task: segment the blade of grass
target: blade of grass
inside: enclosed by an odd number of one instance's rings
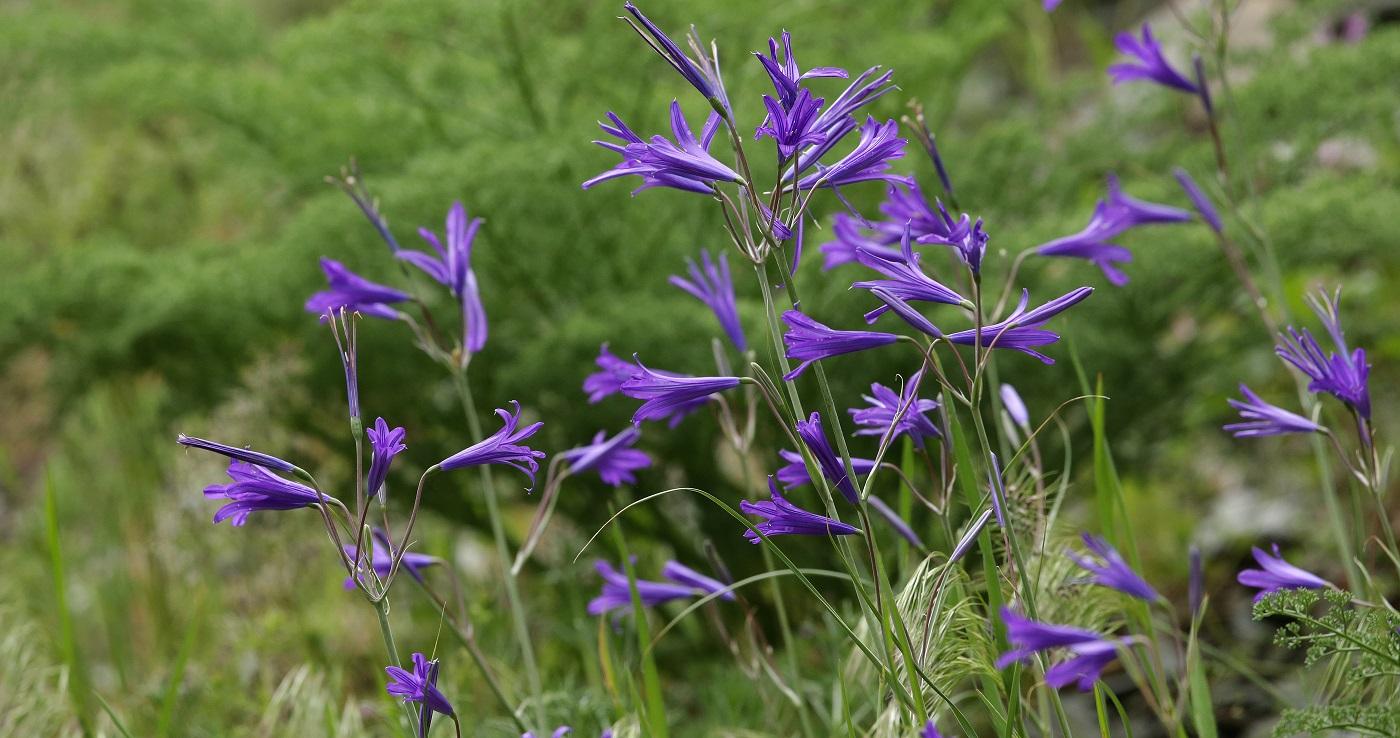
[[[92,721],[87,697],[90,693],[87,673],[78,649],[71,615],[67,601],[66,579],[60,534],[55,489],[50,471],[46,469],[44,506],[46,539],[49,550],[54,592],[54,600],[59,632],[59,646],[63,660],[69,674],[69,691],[83,734],[89,737],[93,732]]]

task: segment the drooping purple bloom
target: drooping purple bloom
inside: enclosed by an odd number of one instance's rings
[[[1289,589],[1319,589],[1331,587],[1329,582],[1314,574],[1295,566],[1284,560],[1276,543],[1272,545],[1273,556],[1257,547],[1252,548],[1252,555],[1261,569],[1244,569],[1238,573],[1237,580],[1240,584],[1261,590],[1254,597],[1255,602],[1274,592]]]
[[[1173,170],[1173,174],[1184,191],[1193,204],[1199,216],[1215,233],[1221,233],[1223,229],[1223,224],[1219,214],[1207,196],[1186,170],[1178,167]]]
[[[1191,94],[1197,94],[1201,91],[1197,85],[1171,67],[1165,58],[1160,44],[1153,35],[1149,24],[1144,23],[1141,30],[1141,39],[1135,37],[1129,32],[1120,33],[1115,38],[1115,45],[1119,52],[1129,57],[1128,61],[1112,64],[1106,69],[1114,84],[1136,81],[1149,81]]]
[[[855,481],[849,478],[843,461],[828,442],[824,429],[820,413],[813,411],[806,421],[798,420],[795,425],[797,434],[807,447],[816,461],[824,476],[852,504],[859,504],[859,494],[855,487]],[[854,458],[851,467],[856,467]],[[862,472],[852,469],[858,474]]]
[[[714,394],[738,387],[741,379],[734,377],[692,377],[651,370],[637,362],[638,371],[622,385],[621,391],[625,396],[644,401],[634,414],[633,419],[635,425],[647,420],[669,419],[677,420],[707,402]]]
[[[407,432],[401,426],[390,429],[386,421],[381,417],[376,419],[374,426],[366,430],[371,446],[372,457],[366,484],[366,495],[371,498],[378,493],[385,480],[393,458],[407,448],[403,441]]]
[[[344,308],[350,311],[389,320],[397,320],[399,313],[389,305],[410,300],[409,295],[393,288],[373,282],[354,273],[338,261],[324,257],[319,260],[330,289],[315,293],[306,300],[305,308],[308,313],[322,314]]]
[[[1081,287],[1029,311],[1025,310],[1028,300],[1028,291],[1024,290],[1017,308],[1003,321],[981,328],[980,343],[983,347],[1013,350],[1028,354],[1047,364],[1053,364],[1054,360],[1036,351],[1034,348],[1059,341],[1058,334],[1039,328],[1048,320],[1089,296],[1094,289],[1087,287]],[[947,335],[949,342],[965,345],[975,345],[979,340],[975,328]]]
[[[378,577],[382,580],[389,577],[393,567],[394,556],[398,553],[392,547],[384,531],[376,528],[372,532],[372,540],[368,556],[370,566]],[[419,581],[423,580],[422,571],[429,567],[443,564],[442,559],[431,555],[405,552],[400,563],[400,569]],[[343,547],[346,557],[353,559],[356,553],[355,546],[348,544]],[[354,577],[346,577],[344,584],[345,589],[354,589],[356,585]]]
[[[1130,229],[1143,225],[1190,221],[1190,213],[1181,209],[1140,200],[1123,192],[1116,176],[1110,175],[1108,179],[1108,197],[1099,201],[1087,226],[1078,233],[1050,241],[1037,247],[1034,253],[1044,256],[1079,258],[1092,262],[1102,270],[1109,281],[1117,287],[1126,284],[1129,278],[1114,264],[1131,262],[1132,256],[1130,251],[1109,241]]]
[[[857,257],[861,263],[881,273],[886,279],[856,281],[851,287],[859,289],[881,289],[905,301],[916,301],[955,305],[968,303],[963,297],[925,274],[920,265],[920,255],[913,251],[910,231],[906,224],[898,258],[892,258],[880,252],[858,251]],[[881,315],[888,310],[890,306],[883,306],[871,311],[865,315],[867,323],[872,323]]]
[[[1306,328],[1299,332],[1290,326],[1279,338],[1280,342],[1276,347],[1277,355],[1310,378],[1309,390],[1315,393],[1328,393],[1350,406],[1363,418],[1369,419],[1371,415],[1368,381],[1370,366],[1364,349],[1349,350],[1341,327],[1338,306],[1340,295],[1340,290],[1329,297],[1321,292],[1309,296],[1310,305],[1323,323],[1332,340],[1335,353],[1325,353],[1317,341]]]
[[[884,303],[884,307],[890,310],[912,327],[934,338],[939,339],[943,338],[944,334],[915,308],[901,298],[881,288],[874,288],[870,290],[871,294]],[[867,319],[872,314],[877,311],[867,312]]]
[[[536,422],[522,428],[518,427],[521,413],[520,404],[512,399],[513,412],[496,408],[495,413],[503,420],[503,426],[499,431],[471,446],[449,457],[438,464],[445,471],[472,466],[502,464],[510,466],[525,474],[530,480],[529,490],[533,488],[539,459],[546,457],[544,452],[532,449],[520,443],[536,433],[544,423]]]
[[[483,222],[481,218],[468,219],[464,206],[458,201],[453,203],[446,218],[446,246],[431,229],[419,228],[419,235],[433,248],[436,256],[421,251],[404,249],[395,253],[396,257],[410,263],[438,282],[448,287],[461,304],[464,332],[463,345],[469,353],[481,352],[487,338],[488,326],[475,273],[471,265],[473,242]]]
[[[687,56],[675,42],[650,20],[631,2],[626,2],[623,7],[633,19],[623,18],[654,51],[659,55],[688,82],[708,100],[717,100],[727,106],[727,99],[718,80],[707,74],[701,66]]]
[[[721,598],[733,601],[735,597],[723,584],[674,561],[669,561],[663,566],[662,574],[669,582],[651,581],[635,578],[635,584],[639,597],[644,607],[652,607],[674,600],[722,592]],[[588,603],[587,610],[590,615],[600,615],[607,612],[631,607],[632,602],[627,575],[606,562],[598,559],[595,563],[595,569],[604,581],[601,594]]]
[[[799,452],[787,449],[781,449],[778,454],[786,463],[778,469],[775,475],[778,482],[782,484],[785,489],[790,489],[811,483],[811,479],[803,458]],[[854,471],[859,477],[868,474],[875,466],[874,459],[856,458],[851,459]],[[823,476],[834,482],[835,478],[827,477],[823,467]],[[838,465],[841,470],[844,476],[844,465]]]
[[[236,460],[250,464],[283,472],[291,473],[299,471],[298,467],[280,458],[245,448],[234,447],[200,438],[188,436],[182,433],[177,436],[177,443],[183,446],[205,450]]]
[[[963,557],[977,539],[981,532],[993,515],[994,510],[986,509],[968,526],[963,535],[950,553],[947,564],[952,565]]]
[[[1224,430],[1231,432],[1236,437],[1256,437],[1271,436],[1295,433],[1309,433],[1322,431],[1321,426],[1304,417],[1264,401],[1242,383],[1239,388],[1245,400],[1228,399],[1229,404],[1240,412],[1241,421],[1223,426]]]
[[[906,140],[898,136],[898,124],[894,119],[881,124],[872,117],[868,117],[866,122],[860,127],[860,136],[857,145],[850,153],[828,166],[817,165],[819,170],[803,177],[798,183],[798,189],[805,190],[820,187],[835,188],[856,183],[875,180],[909,183],[908,177],[888,173],[890,162],[903,157]]]
[[[814,128],[824,98],[813,98],[810,91],[804,88],[791,103],[786,105],[765,94],[763,100],[767,113],[766,119],[755,131],[755,140],[765,136],[773,138],[784,161],[790,158],[804,147],[825,143],[827,134]]]
[[[1069,558],[1077,565],[1091,574],[1089,581],[1095,584],[1113,589],[1145,601],[1151,602],[1160,598],[1159,594],[1139,575],[1131,568],[1118,551],[1103,538],[1083,533],[1082,538],[1084,545],[1093,553],[1093,557],[1070,551]]]
[[[926,438],[936,438],[942,436],[937,426],[926,414],[939,408],[937,401],[916,397],[923,377],[923,368],[904,383],[902,391],[897,393],[892,389],[879,383],[871,383],[870,394],[861,396],[869,406],[848,409],[855,425],[859,427],[854,434],[882,436],[892,428],[891,439],[906,433],[921,449]]]
[[[747,344],[739,318],[734,289],[726,254],[721,253],[717,265],[711,258],[707,250],[702,250],[700,266],[692,260],[687,260],[689,279],[674,275],[669,278],[670,283],[698,299],[711,309],[734,345],[741,352],[747,350]]]
[[[635,483],[635,471],[648,467],[652,464],[652,458],[646,453],[632,447],[640,437],[640,431],[630,426],[608,439],[605,431],[599,431],[590,444],[565,451],[560,455],[570,464],[569,473],[578,474],[590,471],[596,472],[604,483],[615,487]]]
[[[912,527],[892,508],[874,494],[869,494],[866,499],[869,506],[879,515],[902,537],[916,547],[922,549],[924,544]]]
[[[1046,685],[1058,689],[1076,680],[1081,691],[1090,691],[1103,670],[1117,658],[1117,648],[1136,642],[1134,637],[1117,639],[1103,636],[1093,632],[1069,626],[1040,623],[1022,617],[1009,608],[1003,606],[1001,613],[1013,649],[1001,655],[996,664],[998,668],[1004,668],[1015,662],[1029,660],[1034,654],[1059,648],[1067,649],[1073,656],[1049,668],[1045,674]]]
[[[780,57],[777,39],[769,38],[769,53],[753,52],[769,76],[784,107],[791,108],[794,102],[800,95],[799,84],[802,80],[816,78],[848,78],[847,70],[834,67],[816,67],[803,73],[799,68],[793,52],[790,33],[785,30],[781,34],[782,52]]]
[[[1014,423],[1020,427],[1023,431],[1030,432],[1029,415],[1026,407],[1020,395],[1012,385],[1004,383],[1000,387],[999,392],[1003,407]]]
[[[788,310],[781,317],[790,329],[783,335],[787,357],[802,362],[785,376],[783,380],[790,381],[798,376],[816,361],[840,355],[862,351],[891,344],[899,339],[895,334],[866,331],[842,331],[833,329],[816,321],[796,310]]]
[[[744,500],[740,502],[740,510],[745,514],[762,517],[765,521],[753,526],[765,536],[794,535],[820,536],[833,535],[847,535],[859,533],[859,529],[839,521],[797,507],[781,495],[772,475],[769,479],[770,500],[754,502]],[[756,544],[762,540],[753,530],[746,530],[743,537]]]
[[[419,703],[418,738],[427,736],[433,713],[439,713],[451,717],[455,715],[453,707],[436,686],[439,674],[439,660],[428,660],[422,653],[414,652],[412,656],[413,668],[412,672],[396,666],[388,666],[384,669],[391,680],[386,687],[387,694],[401,698],[404,703]]]
[[[611,169],[584,182],[582,188],[587,189],[599,183],[624,176],[637,175],[643,177],[643,185],[633,191],[633,195],[650,188],[661,186],[712,195],[714,181],[743,182],[738,174],[707,152],[720,124],[720,116],[716,113],[710,114],[702,130],[700,138],[696,139],[677,102],[673,100],[671,107],[671,124],[674,142],[658,134],[645,142],[614,114],[607,113],[611,124],[599,123],[603,131],[621,140],[622,144],[600,141],[593,142],[621,155],[624,160]]]
[[[583,383],[583,390],[587,393],[590,404],[596,403],[607,397],[620,392],[624,383],[640,372],[637,366],[611,353],[606,343],[603,343],[595,363],[601,370],[586,377]]]
[[[216,524],[230,518],[232,526],[238,527],[244,525],[251,513],[261,511],[281,511],[305,508],[321,503],[334,501],[329,495],[319,494],[312,488],[283,478],[264,467],[235,459],[230,461],[226,474],[233,480],[230,484],[210,485],[204,489],[204,495],[211,499],[225,499],[229,501],[217,511],[212,521]]]

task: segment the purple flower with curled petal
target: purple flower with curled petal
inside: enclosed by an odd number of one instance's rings
[[[755,140],[765,136],[774,139],[781,157],[786,160],[804,147],[825,143],[826,133],[813,129],[824,98],[813,98],[810,91],[804,88],[787,107],[770,96],[765,95],[763,101],[768,114],[765,120],[755,131]]]
[[[368,557],[371,568],[381,580],[388,578],[392,570],[394,557],[398,553],[392,547],[384,531],[376,528],[372,532],[372,540]],[[429,555],[407,552],[403,555],[400,565],[401,570],[406,572],[417,581],[423,581],[423,569],[442,564],[442,559]],[[356,553],[355,546],[347,544],[343,548],[346,557],[352,560]],[[348,590],[357,587],[354,577],[346,577],[344,587]]]
[[[182,433],[177,436],[177,444],[184,446],[209,451],[236,460],[250,464],[289,473],[299,472],[298,467],[280,458],[245,448],[234,447],[200,438],[188,436]]]
[[[1014,423],[1024,431],[1030,432],[1030,421],[1027,409],[1019,394],[1012,385],[1003,383],[1000,388],[999,392],[1003,407]]]
[[[652,607],[674,600],[723,592],[719,597],[732,601],[736,597],[723,584],[674,561],[669,561],[663,566],[662,575],[671,582],[663,582],[634,579],[639,598],[645,607]],[[606,561],[599,560],[595,562],[595,570],[604,579],[601,594],[588,603],[587,610],[590,615],[600,615],[604,613],[631,607],[632,602],[627,574],[619,571]]]
[[[711,309],[723,329],[740,352],[747,350],[747,344],[739,318],[734,289],[726,254],[721,253],[717,265],[711,258],[707,250],[702,250],[700,266],[691,260],[687,260],[689,279],[674,275],[669,278],[670,283],[698,299]]]
[[[938,206],[943,223],[941,233],[937,231],[924,234],[918,238],[919,243],[931,243],[949,246],[968,267],[974,275],[980,274],[980,267],[990,238],[983,227],[983,221],[980,217],[974,221],[965,212],[955,222],[940,202]]]
[[[1173,174],[1192,203],[1201,219],[1217,234],[1223,232],[1223,224],[1219,214],[1210,200],[1186,170],[1178,167],[1173,170]]]
[[[1065,648],[1072,654],[1071,658],[1056,664],[1045,672],[1046,685],[1058,689],[1076,680],[1081,691],[1090,691],[1103,670],[1116,659],[1118,648],[1131,644],[1137,640],[1132,637],[1117,639],[1106,637],[1090,631],[1069,626],[1040,623],[1022,617],[1009,608],[1003,606],[1001,614],[1012,649],[1001,656],[996,663],[997,668],[1005,668],[1016,661],[1028,661],[1034,654],[1059,648]]]
[[[600,123],[600,127],[607,133],[621,140],[621,144],[595,140],[598,145],[622,155],[623,161],[611,169],[584,182],[582,186],[586,190],[601,182],[629,175],[637,175],[643,177],[643,185],[633,191],[633,195],[653,187],[667,187],[705,194],[712,194],[714,181],[743,182],[738,174],[707,152],[718,129],[721,116],[711,112],[697,140],[685,119],[678,102],[673,100],[670,110],[674,142],[658,135],[645,142],[613,113],[607,113],[612,125]]]
[[[890,162],[903,157],[906,140],[898,136],[898,124],[894,119],[882,124],[869,116],[860,129],[860,136],[857,145],[850,153],[828,166],[818,166],[818,171],[807,175],[797,182],[798,189],[807,190],[817,187],[835,188],[856,183],[875,180],[908,183],[911,178],[888,173]]]
[[[774,478],[769,476],[770,500],[754,502],[744,500],[740,502],[740,510],[745,514],[762,517],[765,521],[753,526],[765,536],[794,535],[816,536],[839,535],[849,535],[859,533],[859,529],[839,521],[799,508],[791,503],[779,493]],[[761,541],[760,536],[752,530],[746,530],[743,536],[755,545]]]
[[[911,233],[907,224],[901,242],[900,255],[896,258],[890,258],[880,252],[858,251],[857,256],[862,264],[881,273],[886,279],[858,281],[852,284],[853,289],[881,289],[905,301],[919,301],[954,305],[969,303],[965,298],[925,274],[920,265],[920,256],[912,250]],[[872,323],[882,314],[888,310],[890,306],[883,306],[865,314],[867,323]]]
[[[903,384],[902,392],[898,392],[880,383],[872,383],[869,395],[861,395],[869,406],[849,409],[853,422],[858,428],[854,434],[882,436],[892,428],[891,439],[907,433],[917,446],[923,449],[924,439],[941,437],[941,433],[927,414],[938,409],[939,405],[935,400],[916,397],[925,371],[920,369]]]
[[[817,67],[805,72],[800,71],[793,52],[790,33],[785,30],[781,34],[782,52],[780,57],[778,41],[772,38],[768,39],[769,51],[767,56],[760,52],[753,52],[769,76],[784,107],[791,108],[801,93],[799,85],[802,80],[817,78],[848,78],[847,70],[834,67]]]
[[[436,686],[439,674],[439,660],[428,660],[423,654],[416,652],[412,654],[413,671],[409,671],[396,666],[388,666],[384,669],[391,680],[386,687],[387,694],[401,698],[404,703],[419,703],[418,737],[422,738],[427,735],[433,713],[439,713],[451,717],[456,716],[452,706]]]
[[[409,295],[393,288],[370,281],[352,272],[339,261],[323,257],[320,261],[321,267],[330,288],[314,294],[307,299],[305,306],[307,312],[322,314],[343,308],[366,315],[395,321],[400,313],[389,305],[410,300]]]
[[[1310,306],[1322,321],[1333,343],[1336,352],[1326,353],[1308,330],[1297,331],[1290,326],[1285,333],[1280,334],[1276,354],[1311,379],[1308,389],[1315,393],[1328,393],[1345,403],[1363,418],[1370,419],[1371,411],[1368,384],[1370,366],[1364,349],[1349,350],[1340,323],[1339,310],[1340,290],[1329,297],[1323,292],[1308,296]]]
[[[672,424],[707,402],[713,395],[739,386],[741,380],[736,377],[691,377],[650,370],[637,361],[638,372],[622,385],[621,391],[625,396],[645,401],[633,415],[634,425],[648,420],[673,419]]]
[[[1081,287],[1029,311],[1025,310],[1028,300],[1028,291],[1024,290],[1018,306],[1009,317],[995,324],[982,327],[979,338],[975,329],[950,334],[946,337],[950,342],[965,345],[974,345],[979,342],[983,347],[1013,350],[1028,354],[1047,364],[1053,364],[1054,360],[1033,349],[1059,341],[1058,334],[1038,328],[1056,315],[1088,297],[1094,291],[1089,287]]]
[[[708,100],[717,100],[727,106],[727,100],[722,87],[713,74],[709,74],[698,64],[687,56],[676,43],[651,21],[631,2],[626,2],[623,7],[633,19],[623,18],[645,42],[688,82]]]
[[[1136,81],[1150,81],[1191,94],[1199,94],[1201,90],[1197,85],[1171,67],[1165,58],[1160,44],[1153,35],[1149,24],[1143,23],[1140,40],[1128,32],[1118,34],[1114,41],[1116,48],[1131,60],[1110,65],[1107,70],[1110,77],[1115,84]]]
[[[1255,602],[1274,592],[1291,589],[1319,589],[1332,587],[1331,583],[1312,573],[1295,566],[1283,559],[1276,543],[1272,545],[1273,556],[1257,547],[1252,548],[1253,557],[1261,568],[1241,570],[1237,576],[1237,581],[1245,586],[1259,589],[1254,598]]]
[[[1245,400],[1228,399],[1229,404],[1240,412],[1241,422],[1226,424],[1223,429],[1232,433],[1236,437],[1259,437],[1298,433],[1322,432],[1322,427],[1307,418],[1266,402],[1242,383],[1239,388]]]
[[[330,496],[318,493],[310,487],[283,478],[262,466],[234,459],[228,465],[227,474],[233,480],[230,484],[210,485],[203,490],[207,498],[229,500],[216,513],[212,521],[217,524],[228,518],[235,527],[243,526],[251,513],[262,511],[281,511],[305,508],[324,502],[335,502]]]
[[[780,449],[779,455],[786,463],[774,473],[778,481],[786,490],[808,484],[812,482],[803,458],[799,452],[787,449]],[[854,470],[859,477],[869,473],[875,466],[874,459],[852,458],[851,462]],[[838,464],[841,459],[837,458],[837,468],[841,469],[841,476],[844,476],[844,465]],[[827,477],[823,467],[823,475],[829,482],[841,477]]]
[[[500,430],[483,440],[449,457],[438,464],[441,469],[450,470],[472,466],[502,464],[510,466],[525,474],[530,480],[529,490],[533,488],[539,459],[546,457],[544,452],[531,449],[520,442],[536,434],[543,422],[536,422],[522,428],[518,427],[521,411],[519,402],[512,400],[513,412],[496,408],[495,413],[502,419],[503,425]]]
[[[405,429],[401,427],[390,429],[386,421],[382,417],[376,419],[374,426],[366,430],[371,446],[372,456],[366,484],[366,496],[373,497],[378,493],[385,480],[393,458],[407,447],[403,443],[406,433]]]
[[[632,447],[640,437],[640,432],[634,427],[629,427],[607,439],[605,431],[599,431],[590,444],[571,449],[559,455],[570,464],[569,473],[578,474],[590,471],[596,472],[605,483],[615,487],[636,482],[634,471],[648,467],[652,464],[652,458],[646,453]]]
[[[852,504],[859,504],[859,494],[855,487],[855,481],[849,478],[844,464],[841,458],[833,449],[827,440],[820,413],[813,411],[806,421],[798,420],[795,425],[796,432],[812,454],[825,478]],[[857,475],[861,473],[852,458],[852,466]],[[873,461],[869,463],[872,470],[874,465]]]
[[[483,221],[480,217],[468,220],[464,205],[459,201],[453,204],[446,218],[446,246],[431,229],[419,228],[419,234],[433,249],[437,256],[420,251],[404,249],[395,253],[396,257],[412,264],[433,279],[448,287],[461,304],[464,330],[463,345],[469,353],[477,353],[483,348],[487,337],[488,327],[476,276],[471,266],[472,245]]]
[[[1131,251],[1108,241],[1135,227],[1152,224],[1190,221],[1191,215],[1187,211],[1134,198],[1123,192],[1116,176],[1110,175],[1108,179],[1108,197],[1098,202],[1088,225],[1078,233],[1050,241],[1035,248],[1037,255],[1086,259],[1099,267],[1112,284],[1119,287],[1127,283],[1128,277],[1114,264],[1131,262]]]
[[[816,361],[827,358],[866,350],[891,344],[899,339],[895,334],[866,331],[842,331],[833,329],[816,321],[796,310],[788,310],[781,317],[790,329],[783,335],[787,357],[802,362],[782,378],[787,381],[794,379]]]
[[[1132,569],[1115,548],[1102,538],[1085,533],[1082,536],[1083,543],[1093,553],[1092,557],[1069,551],[1068,557],[1077,565],[1091,574],[1089,581],[1095,584],[1110,588],[1148,602],[1156,601],[1160,596],[1145,580]]]
[[[587,393],[590,404],[596,403],[609,396],[620,392],[624,383],[640,372],[637,366],[611,353],[606,342],[600,348],[599,355],[595,361],[600,370],[586,377],[583,383],[583,390]]]

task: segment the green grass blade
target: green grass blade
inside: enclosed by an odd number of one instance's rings
[[[58,621],[60,651],[70,676],[69,691],[84,735],[92,735],[92,721],[88,703],[89,681],[77,646],[75,633],[66,595],[66,581],[54,486],[51,474],[46,469],[44,507],[46,540],[49,551],[53,582],[55,608]]]

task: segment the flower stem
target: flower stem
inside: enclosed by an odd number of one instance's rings
[[[389,663],[396,667],[402,668],[401,662],[389,620],[389,605],[387,597],[373,602],[378,617],[378,621],[382,638],[389,657]],[[417,715],[406,703],[401,703],[401,707],[408,718],[408,736],[412,738],[416,735],[418,726]]]

